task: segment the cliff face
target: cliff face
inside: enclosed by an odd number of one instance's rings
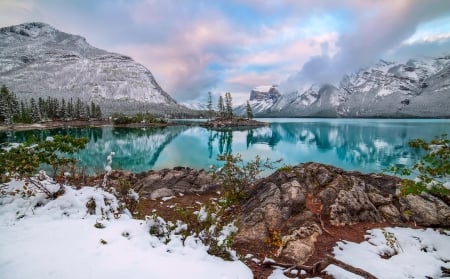
[[[21,98],[53,97],[78,98],[87,101],[94,101],[101,105],[103,112],[144,110],[151,108],[179,110],[183,108],[160,87],[149,70],[129,57],[99,49],[89,45],[83,37],[62,32],[44,23],[28,23],[20,25],[0,28],[0,83],[7,86]]]
[[[261,101],[271,99],[276,101],[281,95],[278,90],[276,85],[272,85],[274,86],[264,86],[256,87],[251,91],[250,96],[250,101]]]

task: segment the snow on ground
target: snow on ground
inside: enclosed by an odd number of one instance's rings
[[[439,231],[428,229],[396,228],[385,228],[384,230],[380,229],[376,229],[368,231],[367,240],[361,243],[343,242],[339,242],[334,249],[334,254],[336,258],[349,264],[367,271],[380,278],[438,278],[442,275],[441,266],[450,268],[450,231],[440,233]],[[382,255],[393,255],[385,260]],[[329,273],[334,274],[333,271],[328,270]]]
[[[450,278],[450,277],[442,277],[441,267],[450,268],[450,231],[440,232],[436,230],[429,229],[393,228],[389,228],[369,230],[365,241],[361,243],[345,242],[339,242],[335,247],[333,252],[336,258],[346,263],[364,270],[379,278],[393,279],[412,278]],[[339,279],[358,279],[363,277],[357,275],[349,272],[335,265],[330,265],[324,270],[329,274]],[[290,278],[283,274],[283,270],[275,269],[269,278],[274,279],[283,279]]]
[[[0,195],[0,277],[4,279],[53,278],[84,278],[107,279],[121,278],[253,278],[251,271],[240,261],[228,262],[208,254],[205,246],[193,238],[187,238],[183,246],[181,240],[175,237],[166,245],[157,238],[149,234],[149,226],[146,221],[133,219],[123,214],[117,219],[104,220],[101,214],[91,215],[86,214],[86,202],[92,199],[106,211],[117,202],[112,195],[96,188],[88,187],[76,190],[66,186],[66,193],[56,200],[48,201],[42,193],[30,198],[7,195]],[[10,186],[19,189],[24,183],[13,180]],[[96,223],[104,224],[104,228],[95,228]],[[16,218],[24,214],[23,218]]]
[[[253,278],[251,271],[242,262],[236,261],[228,262],[206,253],[207,248],[195,238],[188,237],[182,245],[181,237],[173,236],[170,242],[165,244],[155,237],[149,234],[149,222],[133,219],[123,214],[117,220],[110,214],[109,220],[103,218],[106,212],[113,211],[118,202],[113,195],[92,187],[87,187],[77,190],[65,186],[65,194],[52,201],[47,200],[42,192],[32,197],[4,194],[0,195],[0,277],[4,279],[53,278],[93,278],[98,279],[137,278]],[[367,271],[379,278],[438,278],[442,276],[441,267],[450,268],[450,232],[426,229],[396,228],[370,229],[363,243],[339,242],[334,249],[334,254],[337,259]],[[326,272],[338,278],[362,278],[333,265],[326,268]],[[12,181],[3,190],[12,191],[23,188],[23,181]],[[87,214],[86,202],[94,199],[97,206],[95,215]],[[275,279],[287,278],[281,269],[275,269],[269,278]],[[46,181],[48,189],[52,187],[56,190],[58,186]],[[230,225],[230,232],[236,228]],[[98,228],[100,222],[104,228]]]

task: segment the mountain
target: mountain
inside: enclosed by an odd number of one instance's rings
[[[85,101],[93,101],[100,105],[105,115],[118,111],[125,112],[150,111],[160,115],[173,112],[188,112],[189,110],[177,104],[175,100],[161,88],[149,70],[129,57],[96,48],[87,43],[83,37],[62,32],[44,23],[26,23],[0,29],[0,85],[5,85],[20,98],[56,97],[61,98],[79,98]]]
[[[397,63],[381,60],[375,65],[344,76],[338,86],[330,84],[308,85],[294,92],[281,95],[274,100],[268,97],[255,100],[250,102],[256,116],[265,117],[450,117],[450,55],[431,59],[411,60],[405,63]],[[250,96],[254,96],[253,90]]]
[[[189,103],[185,102],[187,103],[182,103],[180,104],[192,110],[205,111],[207,111],[208,110],[207,105],[206,103],[197,102],[191,103]]]
[[[278,90],[278,85],[272,85],[270,86],[258,86],[251,90],[249,102],[253,110],[254,114],[263,113],[274,105],[281,96],[280,92]],[[242,104],[233,109],[236,115],[244,115],[247,113],[246,108],[246,104]]]

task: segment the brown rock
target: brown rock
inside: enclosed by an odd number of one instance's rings
[[[401,198],[400,201],[401,206],[401,211],[406,218],[411,220],[415,222],[420,225],[429,226],[450,226],[450,207],[445,203],[436,197],[429,194],[424,194],[420,195],[409,195]]]
[[[288,235],[282,237],[283,247],[281,251],[281,257],[289,261],[300,265],[306,262],[310,256],[314,253],[314,245],[317,240],[317,237],[323,232],[317,224],[310,224],[312,225],[299,227],[298,229],[294,230]]]

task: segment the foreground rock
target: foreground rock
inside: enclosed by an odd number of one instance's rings
[[[327,165],[315,163],[308,163],[278,171],[266,178],[259,180],[248,193],[248,198],[240,205],[240,213],[236,218],[239,222],[239,231],[235,238],[235,245],[242,247],[259,246],[271,246],[277,261],[300,265],[305,263],[314,253],[317,240],[321,234],[329,234],[327,227],[331,230],[331,226],[343,226],[364,223],[399,225],[413,225],[439,227],[450,227],[450,197],[439,198],[428,194],[403,196],[399,195],[400,178],[379,174],[362,174],[358,172],[349,172]],[[110,186],[119,187],[126,180],[144,199],[157,199],[181,194],[206,194],[220,190],[220,181],[215,180],[206,170],[198,170],[182,167],[135,174],[129,172],[117,171],[112,173],[109,180]]]
[[[113,172],[110,176],[109,185],[118,188],[123,181],[128,181],[139,194],[141,198],[152,199],[159,199],[159,198],[172,196],[176,194],[203,194],[218,190],[218,185],[210,174],[204,170],[198,170],[185,167],[174,167],[176,168],[156,171],[151,170],[137,175],[130,172],[120,171]]]
[[[376,223],[387,222],[395,224],[404,225],[412,223],[425,226],[450,226],[450,209],[449,204],[438,198],[428,194],[402,197],[398,193],[398,186],[400,179],[395,177],[377,174],[362,174],[358,172],[346,172],[335,167],[314,163],[308,163],[299,165],[289,170],[279,171],[268,177],[259,181],[249,193],[249,197],[242,206],[239,218],[240,222],[240,230],[236,237],[236,243],[242,244],[275,242],[276,239],[281,239],[276,255],[281,260],[295,264],[304,264],[314,252],[314,245],[319,235],[326,232],[325,225],[342,226],[363,222]]]

